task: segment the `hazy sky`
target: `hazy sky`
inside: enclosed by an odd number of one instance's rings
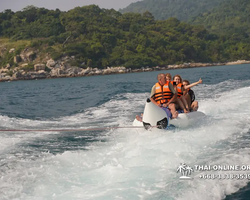
[[[7,9],[11,9],[13,11],[19,11],[29,5],[33,5],[37,7],[43,7],[49,9],[54,9],[58,8],[62,11],[66,11],[74,8],[78,6],[82,6],[94,4],[98,5],[101,8],[105,8],[109,9],[113,8],[117,10],[120,8],[124,8],[133,2],[140,1],[138,0],[0,0],[0,12],[1,12]]]

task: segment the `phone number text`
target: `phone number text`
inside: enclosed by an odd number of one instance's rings
[[[250,174],[200,174],[199,177],[201,179],[218,179],[222,180],[231,179],[239,180],[250,179]]]

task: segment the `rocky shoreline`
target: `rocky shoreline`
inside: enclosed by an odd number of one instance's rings
[[[245,64],[250,63],[250,61],[243,60],[239,60],[234,62],[222,63],[186,63],[178,65],[169,65],[161,67],[158,66],[149,68],[150,67],[143,67],[139,69],[128,69],[124,67],[108,67],[104,69],[93,68],[84,66],[79,67],[75,66],[71,66],[70,62],[75,60],[74,56],[66,56],[56,61],[52,59],[47,55],[41,62],[41,56],[38,60],[37,52],[24,50],[20,55],[14,56],[14,61],[16,68],[8,64],[0,69],[0,82],[24,80],[48,79],[52,78],[73,77],[90,76],[101,75],[116,74],[127,73],[142,72],[162,70],[177,69],[187,68],[202,67],[224,65],[228,65]],[[10,48],[9,53],[16,51]]]

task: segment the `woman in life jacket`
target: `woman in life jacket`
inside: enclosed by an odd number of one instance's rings
[[[190,88],[201,83],[202,83],[202,79],[200,77],[199,81],[196,82],[191,84],[190,83],[188,80],[183,80],[183,85],[185,90],[184,95],[186,100],[188,104],[189,109],[192,111],[197,111],[198,109],[198,101],[195,101],[195,96],[194,92]]]
[[[185,112],[183,113],[187,113],[189,112],[189,108],[188,104],[184,95],[185,90],[182,83],[182,79],[180,75],[175,75],[173,78],[173,84],[177,93],[177,101],[176,99],[178,106],[179,104],[180,109],[181,109]]]

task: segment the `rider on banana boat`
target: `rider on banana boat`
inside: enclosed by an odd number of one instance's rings
[[[194,91],[190,88],[194,86],[202,83],[202,79],[200,77],[199,81],[196,82],[191,84],[190,83],[188,80],[183,80],[183,85],[185,90],[184,95],[188,104],[189,110],[192,111],[197,111],[198,109],[198,101],[195,101],[195,96]]]

